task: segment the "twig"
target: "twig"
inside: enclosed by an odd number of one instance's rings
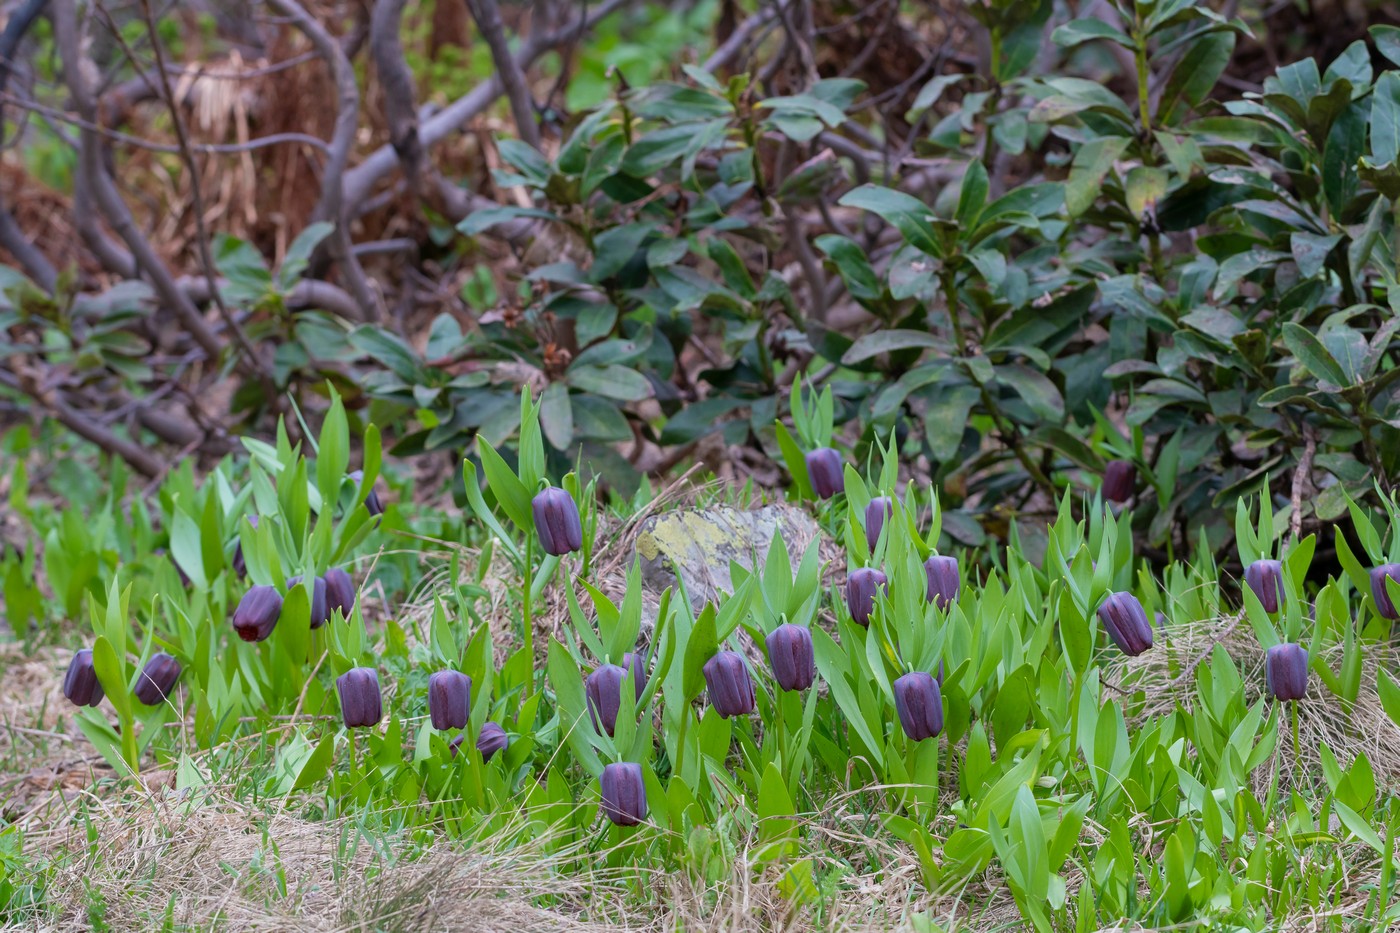
[[[1300,539],[1302,523],[1302,497],[1304,481],[1310,474],[1317,444],[1315,435],[1311,427],[1305,424],[1303,429],[1305,441],[1305,449],[1294,472],[1291,489],[1291,501],[1290,528],[1292,538],[1296,541]]]
[[[209,244],[209,235],[204,221],[205,212],[199,167],[190,148],[186,127],[169,81],[156,23],[149,0],[140,1],[156,62],[161,92],[168,106],[183,161],[190,176],[190,186],[198,252],[216,307],[242,353],[247,364],[260,383],[266,400],[271,402],[278,397],[272,373],[232,314],[215,282],[215,266]],[[124,47],[126,43],[120,37],[120,33],[102,6],[98,4]]]
[[[496,0],[466,0],[466,4],[488,46],[514,117],[520,138],[534,149],[540,149],[540,135],[533,101],[521,65],[511,53]]]
[[[335,222],[335,231],[330,240],[331,255],[340,264],[350,290],[362,310],[362,319],[374,320],[380,317],[380,306],[352,249],[344,178],[358,123],[359,95],[354,73],[344,49],[326,31],[296,0],[269,0],[271,5],[282,12],[308,39],[326,62],[338,91],[339,100],[329,159],[323,173],[321,198],[313,216]]]

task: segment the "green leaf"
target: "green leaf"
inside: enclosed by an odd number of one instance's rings
[[[500,224],[522,218],[536,218],[546,220],[557,221],[561,219],[552,212],[540,209],[511,206],[502,206],[477,210],[470,214],[457,225],[458,231],[469,236],[474,236]]]
[[[861,362],[882,353],[914,348],[931,348],[946,347],[945,341],[925,331],[897,329],[887,329],[866,334],[857,339],[842,357],[842,363],[849,365]]]
[[[973,229],[985,205],[990,188],[987,172],[981,161],[972,161],[965,171],[960,188],[959,199],[955,217],[959,226],[969,233]]]
[[[1070,216],[1077,216],[1089,208],[1097,198],[1101,190],[1104,177],[1116,161],[1126,150],[1129,140],[1124,137],[1111,136],[1095,138],[1081,146],[1075,155],[1065,187],[1065,203]]]
[[[522,531],[529,532],[533,530],[531,506],[532,491],[526,489],[517,476],[489,443],[480,440],[478,447],[487,484],[509,519]]]
[[[1108,40],[1130,50],[1134,48],[1133,40],[1122,32],[1102,20],[1094,18],[1077,18],[1056,28],[1052,34],[1052,41],[1064,48],[1071,48],[1086,42],[1098,40]]]
[[[862,248],[852,240],[836,234],[826,234],[816,238],[814,242],[817,248],[825,254],[836,267],[852,297],[863,303],[879,302],[883,297],[883,286]]]
[[[1297,323],[1288,322],[1283,325],[1282,336],[1287,347],[1311,374],[1320,380],[1338,388],[1344,387],[1350,384],[1340,366],[1316,336]]]
[[[1374,86],[1370,125],[1369,129],[1372,160],[1377,165],[1395,164],[1400,155],[1400,72],[1386,70],[1377,80]]]
[[[637,401],[652,396],[652,385],[646,377],[634,369],[619,365],[596,366],[586,365],[572,365],[566,375],[569,384],[578,389],[621,401]]]
[[[1389,672],[1382,667],[1377,670],[1377,689],[1382,706],[1394,724],[1400,725],[1400,686]]]
[[[574,434],[573,412],[568,387],[562,383],[554,382],[547,385],[540,398],[540,421],[544,435],[555,449],[563,451],[570,447]]]
[[[1235,44],[1234,31],[1223,29],[1205,35],[1190,43],[1164,88],[1158,106],[1157,122],[1164,126],[1174,126],[1184,119],[1187,111],[1201,103],[1210,92],[1229,63]]]
[[[902,192],[871,184],[866,184],[846,194],[839,202],[842,206],[858,208],[872,212],[896,227],[912,246],[934,257],[941,257],[943,253],[931,222],[933,215],[931,209],[920,200]]]

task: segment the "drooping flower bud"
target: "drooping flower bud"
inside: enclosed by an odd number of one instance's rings
[[[1132,461],[1114,460],[1106,463],[1102,484],[1102,495],[1105,500],[1113,502],[1122,502],[1128,500],[1133,494],[1136,478],[1136,469]]]
[[[723,719],[752,713],[756,706],[756,701],[753,682],[743,657],[734,651],[724,650],[711,657],[702,668],[708,691],[711,705]]]
[[[849,574],[847,580],[847,607],[854,621],[863,626],[868,626],[873,609],[877,590],[887,585],[887,576],[882,572],[873,568],[859,568]]]
[[[339,609],[343,616],[348,617],[353,609],[356,598],[356,589],[352,578],[345,570],[338,568],[332,568],[324,574],[327,614]]]
[[[549,487],[538,493],[532,501],[532,511],[536,530],[541,546],[548,555],[560,556],[582,550],[582,531],[580,514],[576,503],[568,491],[558,487]]]
[[[325,624],[329,619],[328,601],[326,583],[323,577],[318,577],[313,580],[312,595],[310,611],[310,628],[314,630]],[[302,583],[302,577],[298,575],[288,578],[287,585],[289,591]]]
[[[1147,619],[1145,610],[1137,598],[1129,592],[1116,592],[1110,594],[1098,608],[1098,616],[1111,638],[1126,655],[1137,656],[1151,648],[1153,643],[1152,628]]]
[[[1307,692],[1308,672],[1308,653],[1297,643],[1284,643],[1269,648],[1266,653],[1266,681],[1270,693],[1279,700],[1299,700],[1304,698]]]
[[[382,719],[382,698],[376,669],[369,667],[357,667],[338,677],[336,683],[344,724],[348,727],[372,727]]]
[[[1378,611],[1382,618],[1389,620],[1394,620],[1400,617],[1388,593],[1385,582],[1387,578],[1400,582],[1400,564],[1386,564],[1373,568],[1370,572],[1370,578],[1372,595]]]
[[[284,600],[275,587],[268,585],[259,585],[251,588],[245,593],[235,610],[232,621],[233,627],[240,638],[247,642],[259,642],[269,637],[278,622]]]
[[[136,699],[148,706],[153,706],[165,701],[173,689],[181,673],[182,668],[178,660],[168,654],[162,652],[154,655],[149,659],[138,678],[133,692]]]
[[[648,681],[647,662],[646,656],[639,652],[626,652],[623,657],[622,667],[633,675],[634,683],[635,699],[640,702]]]
[[[870,551],[874,552],[878,543],[886,519],[893,515],[893,502],[889,497],[879,496],[871,499],[865,510],[865,529],[867,541]]]
[[[937,736],[943,729],[943,713],[939,684],[932,674],[922,671],[904,674],[894,682],[893,687],[897,713],[904,731],[911,740],[918,741]]]
[[[826,447],[807,452],[804,457],[811,487],[816,495],[822,499],[829,499],[839,492],[844,492],[844,462],[839,452],[833,448]]]
[[[1282,596],[1282,566],[1280,561],[1260,559],[1253,562],[1246,568],[1244,578],[1247,585],[1259,599],[1265,611],[1271,614],[1278,612]]]
[[[585,691],[589,713],[595,729],[603,731],[609,736],[613,736],[620,707],[621,687],[627,671],[618,665],[604,664],[595,669],[585,680]]]
[[[498,724],[492,721],[488,721],[483,724],[477,739],[476,746],[485,761],[489,761],[496,753],[505,749],[509,744],[509,738],[504,729]]]
[[[648,804],[641,765],[634,762],[619,762],[606,765],[600,777],[601,805],[603,812],[612,823],[621,826],[635,826],[644,821],[648,814]]]
[[[936,602],[939,608],[946,609],[949,604],[956,601],[960,588],[960,571],[957,559],[950,556],[932,555],[924,564],[927,580],[927,601]]]
[[[375,488],[371,487],[366,493],[363,502],[367,510],[371,516],[377,516],[384,513],[384,505]],[[359,486],[363,481],[363,470],[355,470],[346,475]]]
[[[460,671],[444,670],[433,673],[428,679],[428,705],[433,728],[438,730],[459,729],[466,727],[470,714],[470,697],[472,682],[470,677]]]
[[[774,677],[781,689],[791,691],[801,691],[811,686],[815,678],[814,648],[810,631],[804,626],[788,623],[776,627],[767,637],[766,645]]]
[[[66,698],[75,705],[97,707],[105,695],[96,673],[92,658],[92,650],[84,648],[76,652],[71,661],[63,680],[63,691]]]
[[[242,579],[246,574],[246,564],[241,543],[241,537],[236,540],[234,553],[231,562],[231,566],[237,576]],[[247,516],[247,521],[254,530],[258,527],[259,518],[256,514]]]

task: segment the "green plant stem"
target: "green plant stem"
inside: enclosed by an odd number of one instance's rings
[[[1300,754],[1299,728],[1298,719],[1297,701],[1290,701],[1291,724],[1292,740],[1295,757],[1294,765],[1295,769],[1301,759]]]
[[[1147,57],[1148,53],[1146,39],[1142,32],[1143,25],[1140,12],[1135,17],[1134,32],[1136,69],[1139,115],[1144,141],[1150,137],[1152,130],[1149,97],[1149,75]]]
[[[533,564],[534,536],[528,534],[526,544],[523,565],[523,581],[522,592],[523,614],[523,628],[522,639],[527,655],[531,660],[531,670],[534,671],[532,588],[534,569]]]

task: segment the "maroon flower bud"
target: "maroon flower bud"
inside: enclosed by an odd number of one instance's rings
[[[231,562],[231,566],[237,576],[241,578],[246,575],[246,565],[241,543],[241,538],[236,538],[235,550]],[[258,528],[259,518],[257,515],[249,515],[246,519],[253,529]]]
[[[558,487],[549,487],[538,493],[532,501],[532,510],[536,531],[542,547],[548,555],[559,556],[582,550],[582,531],[580,515],[576,503],[567,491]]]
[[[245,593],[235,610],[232,621],[235,631],[242,640],[249,642],[256,642],[264,640],[270,636],[280,616],[283,603],[283,599],[275,587],[268,585],[259,585],[251,588]]]
[[[918,741],[937,736],[943,729],[943,714],[939,684],[932,674],[921,671],[904,674],[894,682],[893,687],[897,713],[904,731],[911,740]]]
[[[825,447],[805,453],[805,461],[811,487],[816,495],[822,499],[829,499],[839,492],[844,492],[844,462],[839,452],[833,448]]]
[[[1400,564],[1386,564],[1373,568],[1370,572],[1370,578],[1372,594],[1377,609],[1382,618],[1389,620],[1394,620],[1400,617],[1387,591],[1385,582],[1387,578],[1400,582]]]
[[[960,571],[957,559],[950,556],[933,555],[924,563],[927,579],[927,601],[937,603],[938,607],[944,609],[957,598],[960,588]]]
[[[1113,502],[1124,502],[1132,496],[1136,478],[1136,468],[1131,461],[1114,460],[1107,463],[1105,467],[1102,483],[1102,494],[1105,500]]]
[[[476,747],[483,757],[483,761],[489,761],[496,753],[505,749],[509,744],[509,738],[503,728],[498,724],[492,721],[488,721],[483,724],[476,742]]]
[[[92,650],[84,648],[76,652],[71,661],[63,680],[63,691],[66,698],[75,705],[97,707],[105,695],[96,673],[92,658]]]
[[[805,626],[785,622],[767,636],[766,645],[774,677],[781,689],[790,691],[807,689],[815,680],[814,646],[810,632]]]
[[[1308,653],[1297,643],[1284,643],[1269,648],[1266,653],[1266,679],[1269,692],[1279,700],[1299,700],[1304,698],[1307,692],[1308,670]]]
[[[633,675],[635,696],[636,700],[640,702],[648,680],[648,673],[646,668],[647,660],[646,656],[640,653],[629,652],[624,654],[622,667]]]
[[[1244,578],[1246,583],[1258,598],[1266,612],[1271,614],[1278,612],[1282,596],[1282,566],[1279,560],[1256,560],[1246,568]]]
[[[173,689],[182,671],[180,663],[172,656],[163,652],[152,655],[138,677],[133,693],[140,702],[148,706],[153,706],[165,701]]]
[[[712,707],[724,718],[752,713],[756,707],[754,685],[743,657],[736,652],[724,650],[711,657],[704,665],[702,669]]]
[[[606,764],[600,777],[601,802],[602,810],[611,822],[620,826],[634,826],[644,821],[648,814],[648,805],[642,768],[640,764],[632,762]]]
[[[610,736],[614,735],[615,725],[619,713],[622,682],[626,675],[626,670],[619,666],[605,663],[596,669],[585,679],[585,691],[589,713],[595,730],[600,729]]]
[[[876,569],[870,568],[860,568],[848,574],[847,585],[847,606],[854,621],[863,626],[868,626],[874,603],[877,589],[887,586],[886,574]]]
[[[1110,594],[1098,609],[1098,615],[1109,635],[1123,652],[1131,656],[1138,656],[1153,646],[1152,628],[1147,619],[1145,610],[1137,598],[1128,592],[1116,592]]]
[[[310,615],[310,628],[314,630],[325,624],[329,619],[329,612],[327,606],[327,590],[324,578],[318,576],[313,582]],[[298,575],[288,578],[287,585],[289,591],[302,583],[302,577]]]
[[[886,518],[893,515],[893,501],[888,497],[880,496],[872,499],[865,510],[865,530],[869,549],[874,552],[882,531]]]
[[[381,515],[384,511],[384,506],[375,488],[371,487],[367,492],[363,503],[371,516]],[[363,470],[355,470],[346,475],[358,485],[363,482]]]
[[[458,671],[446,670],[436,672],[428,678],[428,703],[433,729],[444,730],[465,728],[470,715],[470,695],[472,683],[470,677]]]
[[[338,568],[331,568],[324,576],[327,614],[339,609],[343,616],[348,617],[353,609],[356,599],[356,589],[352,578],[345,570]]]
[[[340,676],[336,682],[344,723],[348,727],[372,727],[382,719],[382,700],[376,669],[368,667],[357,667]]]

